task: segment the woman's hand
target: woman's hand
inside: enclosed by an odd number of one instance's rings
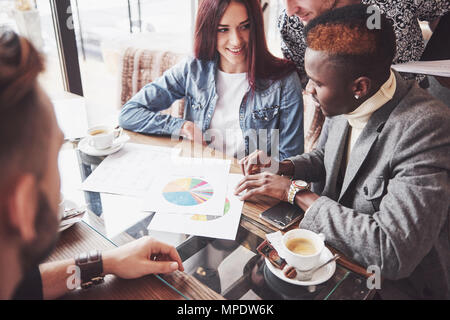
[[[288,194],[290,187],[291,183],[290,179],[284,176],[281,176],[268,172],[252,175],[247,175],[244,179],[240,181],[235,190],[235,195],[238,195],[244,191],[247,192],[239,198],[243,201],[262,195],[283,201],[288,201]]]
[[[113,274],[121,278],[128,279],[135,279],[150,274],[158,274],[175,272],[175,270],[184,271],[181,259],[178,253],[174,247],[158,241],[149,237],[144,237],[120,247],[107,251],[103,253],[103,265],[105,274]]]
[[[201,129],[197,127],[194,123],[190,121],[186,121],[181,128],[180,133],[181,136],[198,143],[200,143],[206,147],[207,143],[203,138],[203,134]]]

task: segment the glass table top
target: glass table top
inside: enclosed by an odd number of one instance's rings
[[[80,184],[104,158],[87,156],[74,147],[64,147],[60,153],[59,164],[61,174],[62,192],[65,198],[79,205],[85,204],[89,210],[84,216],[82,221],[115,245],[119,246],[144,236],[148,235],[176,247],[182,259],[186,273],[191,275],[208,287],[228,299],[245,299],[250,300],[273,299],[330,299],[339,298],[342,292],[347,292],[348,298],[363,299],[367,294],[365,278],[342,267],[337,265],[336,271],[332,278],[324,283],[308,287],[291,284],[280,279],[272,273],[266,265],[265,260],[257,253],[256,248],[264,240],[240,225],[235,240],[225,240],[165,232],[149,231],[149,225],[155,213],[141,211],[140,202],[136,198],[117,195],[93,192],[85,192],[80,190]]]

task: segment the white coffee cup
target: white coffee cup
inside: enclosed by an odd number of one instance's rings
[[[109,148],[113,145],[115,140],[121,136],[122,132],[122,128],[116,129],[109,126],[101,125],[92,127],[88,131],[88,144],[93,147],[97,149],[105,149]]]
[[[325,236],[322,234],[318,234],[306,229],[294,229],[285,233],[282,239],[282,255],[289,265],[293,266],[300,270],[304,271],[309,270],[313,268],[319,264],[320,256],[322,252],[325,247],[325,242],[324,244]],[[287,248],[287,244],[289,240],[296,239],[305,239],[309,241],[309,243],[313,245],[314,249],[314,254],[303,254],[295,253]]]

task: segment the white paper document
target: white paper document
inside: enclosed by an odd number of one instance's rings
[[[181,150],[177,149],[151,146],[147,145],[131,143],[127,143],[122,150],[109,156],[101,162],[99,166],[95,169],[81,185],[81,189],[87,191],[117,194],[130,196],[141,197],[147,193],[155,176],[161,172],[161,163],[170,164],[172,160],[178,156]]]
[[[110,238],[112,238],[120,234],[151,215],[153,213],[141,211],[141,203],[134,197],[128,197],[109,194],[101,194],[103,217],[106,235]]]
[[[393,65],[392,68],[397,71],[400,72],[414,73],[430,75],[437,76],[446,77],[450,77],[450,60],[439,60],[437,61],[415,61],[402,64]]]
[[[227,195],[224,203],[222,207],[223,216],[216,216],[197,214],[192,215],[156,213],[149,226],[149,230],[162,231],[176,233],[180,233],[215,238],[231,240],[235,240],[239,224],[243,206],[243,202],[234,194],[234,189],[243,176],[239,174],[229,174],[227,181]]]
[[[144,205],[143,210],[169,214],[201,214],[219,216],[223,215],[223,204],[225,200],[227,188],[227,182],[231,161],[205,158],[184,158],[180,157],[175,161],[168,163],[161,164],[160,174],[154,179],[149,191],[144,198]]]

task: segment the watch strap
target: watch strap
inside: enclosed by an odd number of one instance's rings
[[[294,203],[295,196],[298,190],[292,182],[294,181],[291,181],[291,183],[288,194],[288,202],[293,205]]]
[[[288,194],[288,202],[293,205],[295,205],[295,197],[298,192],[306,190],[309,190],[309,184],[305,184],[307,185],[303,187],[302,186],[298,186],[296,183],[297,180],[292,180],[291,183]]]
[[[104,282],[103,269],[102,256],[100,251],[96,250],[86,253],[81,253],[75,260],[75,264],[80,268],[81,287],[84,289],[91,287],[92,285],[96,285]]]

